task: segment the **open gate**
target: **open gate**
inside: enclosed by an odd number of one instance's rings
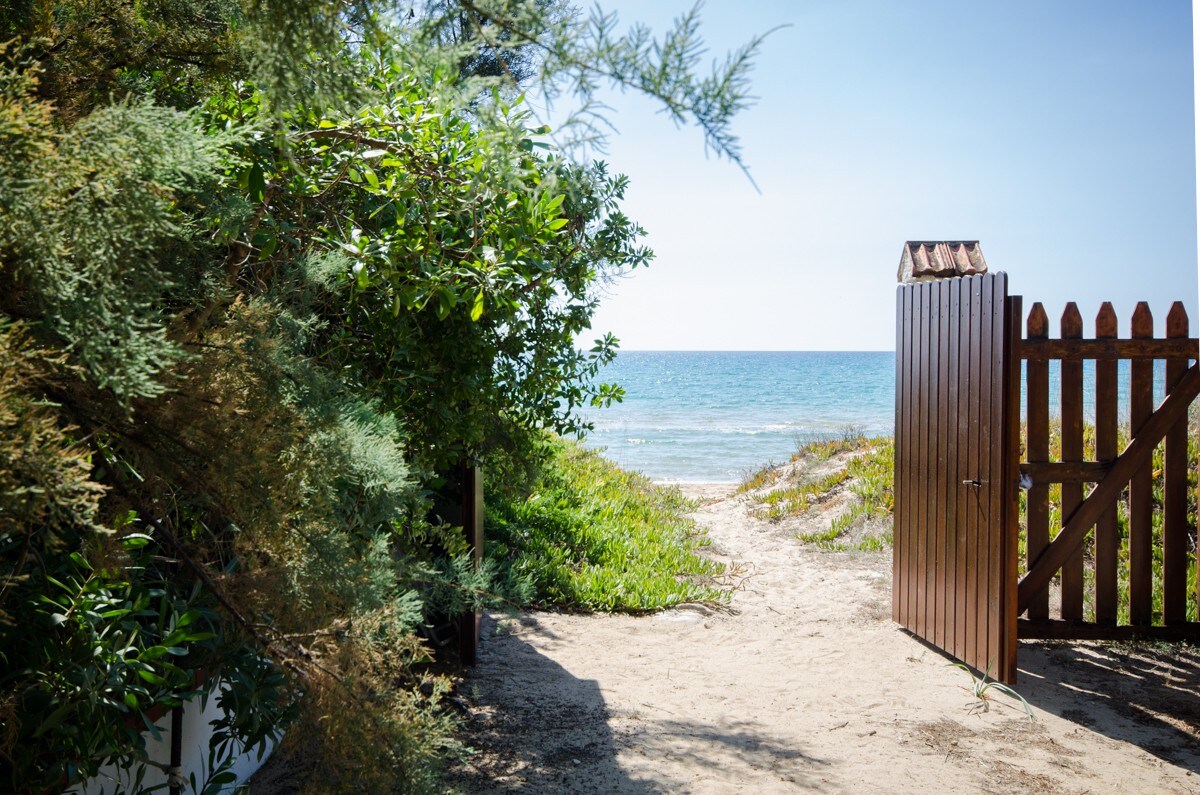
[[[1007,682],[1016,672],[1016,535],[1005,531],[1014,515],[1016,479],[1013,464],[1005,458],[1006,441],[1017,427],[1013,404],[1006,394],[1012,362],[1010,310],[1006,274],[988,274],[902,285],[898,292],[893,620],[977,669]]]
[[[1140,303],[1131,321],[1131,338],[1119,339],[1112,305],[1101,306],[1094,339],[1084,339],[1079,311],[1072,302],[1061,317],[1061,339],[1050,339],[1044,308],[1034,303],[1022,338],[1022,298],[1008,295],[1007,275],[999,272],[901,285],[897,297],[896,445],[893,616],[896,623],[980,671],[1011,684],[1017,677],[1017,638],[1107,639],[1148,638],[1200,640],[1200,586],[1195,586],[1197,536],[1187,510],[1188,473],[1198,465],[1188,454],[1187,410],[1200,393],[1199,340],[1188,336],[1188,321],[1182,303],[1171,307],[1164,339],[1155,339],[1149,308]],[[1083,361],[1095,360],[1094,441],[1086,445],[1094,460],[1085,460]],[[1118,455],[1118,362],[1129,360],[1128,443]],[[1048,362],[1061,361],[1061,404],[1049,404]],[[1154,361],[1165,361],[1164,401],[1154,408]],[[1024,462],[1021,458],[1021,366],[1027,380]],[[1023,530],[1019,511],[1022,487],[1028,488]],[[1026,549],[1023,574],[1017,549],[1023,531]],[[1059,450],[1051,452],[1052,428],[1061,431]],[[1118,501],[1128,499],[1124,520],[1118,522]],[[1049,598],[1052,581],[1061,600],[1054,606]],[[1051,507],[1057,507],[1060,520],[1051,528]],[[1160,444],[1164,453],[1157,466],[1153,455]]]

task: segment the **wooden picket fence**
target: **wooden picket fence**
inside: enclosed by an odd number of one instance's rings
[[[1188,454],[1188,409],[1200,392],[1199,340],[1190,336],[1184,305],[1175,303],[1166,320],[1166,337],[1155,339],[1150,308],[1140,303],[1131,318],[1129,338],[1121,338],[1111,303],[1100,306],[1094,338],[1084,338],[1081,314],[1073,302],[1062,313],[1059,338],[1051,338],[1045,308],[1035,303],[1025,319],[1020,296],[1011,296],[1003,273],[952,278],[900,286],[897,307],[896,485],[893,619],[935,646],[1002,681],[1016,681],[1018,638],[1118,639],[1139,637],[1200,639],[1200,588],[1188,588],[1188,572],[1196,567],[1196,527],[1187,510],[1188,476],[1198,465]],[[1129,360],[1129,443],[1119,452],[1119,362]],[[1061,361],[1060,422],[1051,424],[1049,362]],[[1155,361],[1165,361],[1164,401],[1153,406]],[[1095,441],[1085,450],[1085,398],[1095,407]],[[1095,360],[1095,395],[1084,397],[1083,361]],[[1025,495],[1025,574],[1019,560],[1022,488]],[[1117,503],[1128,496],[1128,533],[1122,534]],[[1050,495],[1057,484],[1059,524],[1052,529]],[[1022,367],[1027,385],[1024,437],[1020,412]],[[1161,530],[1156,531],[1154,492],[1161,482]],[[1051,433],[1057,428],[1061,435],[1061,453],[1051,461]],[[1154,469],[1154,450],[1163,445],[1162,471]],[[1052,609],[1049,596],[1054,579],[1061,597]],[[1154,579],[1155,555],[1161,558],[1161,579]],[[1155,590],[1161,591],[1161,609],[1155,611]]]
[[[1166,338],[1155,339],[1152,313],[1145,303],[1138,304],[1131,318],[1129,339],[1118,338],[1118,320],[1111,303],[1103,303],[1095,319],[1095,338],[1084,339],[1081,315],[1075,303],[1068,303],[1060,319],[1060,338],[1050,340],[1048,318],[1040,302],[1033,304],[1016,354],[1026,364],[1026,456],[1019,469],[1031,484],[1026,498],[1027,572],[1019,583],[1017,609],[1028,614],[1017,626],[1021,637],[1121,638],[1134,637],[1195,637],[1198,624],[1187,622],[1188,600],[1200,600],[1200,593],[1187,593],[1187,573],[1195,558],[1195,526],[1189,524],[1187,497],[1189,475],[1197,465],[1188,456],[1188,408],[1197,395],[1200,376],[1188,361],[1197,357],[1197,340],[1189,338],[1188,319],[1183,303],[1174,303],[1166,319]],[[1051,359],[1061,360],[1061,454],[1058,461],[1049,461],[1051,429],[1047,371]],[[1085,460],[1083,359],[1095,360],[1095,437],[1091,460]],[[1130,443],[1118,456],[1118,362],[1129,361],[1128,424]],[[1060,484],[1059,514],[1064,520],[1050,541],[1050,485]],[[1164,403],[1154,410],[1155,360],[1165,360]],[[1161,559],[1161,611],[1153,611],[1155,544]],[[1056,618],[1052,619],[1048,584],[1059,573],[1061,595]],[[1128,490],[1128,531],[1124,541],[1118,519],[1118,502]],[[1162,483],[1161,529],[1156,540],[1154,490],[1156,480]],[[1126,621],[1119,627],[1121,582],[1127,583]],[[1092,609],[1085,612],[1085,570],[1093,581]],[[1154,471],[1153,451],[1163,444],[1162,471]],[[1085,484],[1096,484],[1085,498]]]

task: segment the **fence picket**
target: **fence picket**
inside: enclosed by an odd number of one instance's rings
[[[1061,365],[1061,460],[1066,463],[1083,461],[1082,361],[1063,361]],[[1083,552],[1082,548],[1071,555],[1063,567],[1061,575],[1061,616],[1068,620],[1083,620]],[[1062,483],[1061,488],[1060,513],[1062,525],[1066,523],[1083,500],[1083,488],[1081,483]],[[1083,329],[1081,315],[1075,302],[1068,302],[1060,321],[1061,336],[1063,340],[1081,339]]]
[[[1120,542],[1117,505],[1115,499],[1096,522],[1096,623],[1108,626],[1115,626],[1118,614],[1118,555]],[[1105,360],[1096,362],[1096,461],[1109,463],[1116,459],[1118,451],[1118,383],[1117,360]],[[1096,339],[1116,339],[1118,332],[1118,321],[1111,302],[1103,302],[1096,318]]]
[[[1049,460],[1048,389],[1048,361],[1032,361],[1027,362],[1027,461],[1032,462],[1045,462]],[[1049,543],[1048,522],[1049,518],[1048,485],[1035,482],[1027,493],[1027,569],[1031,567]],[[1028,339],[1047,339],[1049,329],[1048,319],[1042,303],[1035,302],[1030,311],[1026,326]],[[1048,588],[1043,588],[1034,596],[1029,608],[1029,618],[1034,619],[1048,619]]]
[[[1167,624],[1179,623],[1186,620],[1188,533],[1186,495],[1188,475],[1187,446],[1187,420],[1182,418],[1168,433],[1164,442],[1163,553],[1163,621]],[[1175,302],[1170,309],[1166,323],[1166,337],[1171,338],[1186,338],[1188,334],[1188,318],[1182,302]],[[1186,359],[1169,359],[1166,365],[1166,388],[1168,392],[1178,384],[1189,364]]]
[[[1148,467],[1142,467],[1131,477],[1129,493],[1130,533],[1129,539],[1130,549],[1130,623],[1134,625],[1150,625],[1152,621],[1152,470]],[[1153,360],[1136,360],[1131,363],[1130,427],[1132,436],[1136,436],[1153,411]],[[1131,321],[1131,337],[1136,338],[1153,338],[1153,317],[1146,302],[1138,302]]]

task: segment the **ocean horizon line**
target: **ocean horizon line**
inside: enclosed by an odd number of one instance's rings
[[[619,347],[617,353],[624,353],[778,353],[895,353],[895,349],[771,349],[719,349],[697,348],[670,349],[666,348],[631,348]]]

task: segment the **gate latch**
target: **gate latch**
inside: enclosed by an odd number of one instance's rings
[[[976,489],[980,488],[984,484],[988,482],[988,481],[976,478],[974,479],[968,479],[961,481],[965,485],[970,485]]]

